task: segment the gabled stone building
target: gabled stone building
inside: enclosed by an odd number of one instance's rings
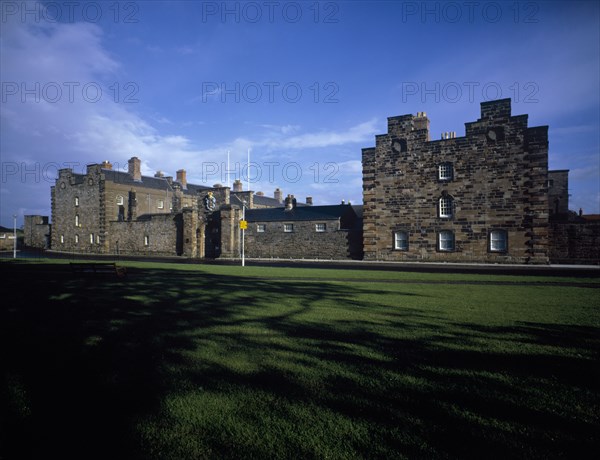
[[[387,133],[375,137],[375,147],[362,149],[363,181],[363,206],[340,205],[312,207],[312,197],[307,197],[306,204],[298,203],[291,194],[284,201],[282,191],[277,188],[273,198],[243,190],[241,182],[236,181],[231,189],[218,184],[208,187],[188,183],[185,169],[178,170],[175,180],[159,172],[153,177],[142,176],[140,159],[134,157],[129,160],[127,172],[114,170],[109,162],[87,166],[86,174],[78,174],[69,169],[61,169],[52,190],[52,224],[43,216],[25,216],[26,244],[58,251],[81,253],[181,256],[191,258],[240,258],[242,237],[240,221],[244,215],[248,225],[245,235],[245,256],[261,258],[364,259],[369,260],[515,263],[600,263],[600,219],[569,211],[568,170],[548,171],[548,126],[528,127],[527,115],[512,115],[510,98],[482,103],[480,119],[465,124],[465,137],[445,132],[440,140],[430,140],[429,121],[424,112],[388,118]]]
[[[444,133],[441,140],[430,140],[429,121],[425,113],[388,118],[388,133],[376,136],[376,147],[363,149],[364,257],[369,260],[473,262],[547,263],[549,242],[548,155],[548,126],[528,127],[526,115],[512,116],[510,98],[481,103],[481,116],[477,121],[465,123],[466,136],[456,137],[455,133]],[[564,210],[564,198],[558,210]]]
[[[237,253],[240,209],[243,201],[248,208],[259,207],[283,206],[278,199],[255,195],[251,192],[243,192],[239,181],[234,182],[234,191],[217,183],[213,188],[188,183],[185,169],[178,170],[176,180],[159,172],[153,177],[141,176],[141,160],[134,156],[128,161],[128,172],[114,170],[108,161],[88,166],[85,174],[74,173],[72,169],[60,169],[56,184],[51,188],[52,210],[51,249],[59,251],[81,253],[155,255],[180,255],[188,257],[235,257]],[[33,224],[38,221],[31,216],[25,223]],[[209,195],[211,199],[209,204],[204,203]]]

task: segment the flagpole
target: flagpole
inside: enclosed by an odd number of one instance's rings
[[[231,188],[230,177],[230,152],[228,149],[227,154],[227,170],[226,175],[227,173],[226,180],[226,185]]]

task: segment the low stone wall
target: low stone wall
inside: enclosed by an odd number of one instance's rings
[[[181,255],[183,246],[182,242],[183,230],[181,215],[169,215],[152,215],[136,221],[126,221],[122,222],[114,221],[109,223],[110,246],[109,251],[114,254],[149,255],[166,255],[170,256]]]
[[[551,263],[596,264],[600,264],[600,222],[569,222],[567,223],[551,223],[549,229],[550,249],[549,253]]]
[[[315,222],[309,221],[293,221],[293,232],[284,232],[284,222],[250,222],[245,236],[245,253],[248,258],[283,258],[306,259],[350,259],[353,254],[350,247],[350,232],[346,230],[337,230],[338,221],[327,222],[326,232],[315,232]],[[265,225],[265,232],[257,232],[258,224]]]
[[[47,249],[49,245],[49,240],[51,231],[47,216],[29,215],[24,216],[24,245],[28,247],[40,249]]]

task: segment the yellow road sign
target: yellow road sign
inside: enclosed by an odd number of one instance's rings
[[[244,230],[248,228],[248,222],[245,220],[240,220],[240,229],[242,229]]]

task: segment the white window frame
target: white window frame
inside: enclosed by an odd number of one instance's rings
[[[293,233],[294,229],[294,227],[293,223],[284,223],[283,226],[283,231],[286,233]]]
[[[453,215],[453,201],[452,197],[448,196],[444,196],[439,199],[438,205],[439,211],[439,218],[451,218]]]
[[[164,200],[158,200],[158,204],[157,205],[158,209],[164,209]]]
[[[63,244],[64,244],[64,236],[62,233],[60,236],[60,243]]]
[[[149,235],[144,235],[144,246],[147,247],[149,246]]]
[[[438,179],[441,180],[448,181],[453,179],[453,164],[448,162],[446,162],[438,165]]]
[[[256,227],[256,232],[259,233],[265,233],[266,229],[266,224],[257,224]]]
[[[119,205],[124,205],[124,197],[121,195],[117,195],[116,200],[116,204]]]
[[[90,244],[92,244],[93,246],[94,242],[94,234],[92,233],[90,233]]]
[[[406,231],[398,231],[394,232],[394,250],[404,251],[408,251],[409,245],[409,233]],[[404,244],[401,243],[404,242]]]
[[[502,253],[507,252],[508,246],[508,234],[506,230],[500,229],[495,229],[490,231],[489,238],[489,248],[490,252],[497,252]]]
[[[75,206],[78,207],[80,203],[79,202],[79,198],[77,195],[75,198]]]
[[[455,251],[455,236],[453,231],[449,230],[443,230],[438,233],[438,250],[442,252],[451,252]]]
[[[78,244],[79,242],[79,235],[77,234],[75,234],[74,241],[75,239],[75,244]]]
[[[80,227],[81,226],[80,221],[79,215],[77,213],[75,216],[75,225],[76,227]]]
[[[96,244],[100,244],[100,237],[98,233],[96,236]]]
[[[318,232],[326,232],[326,223],[316,223],[315,226],[315,231]]]

